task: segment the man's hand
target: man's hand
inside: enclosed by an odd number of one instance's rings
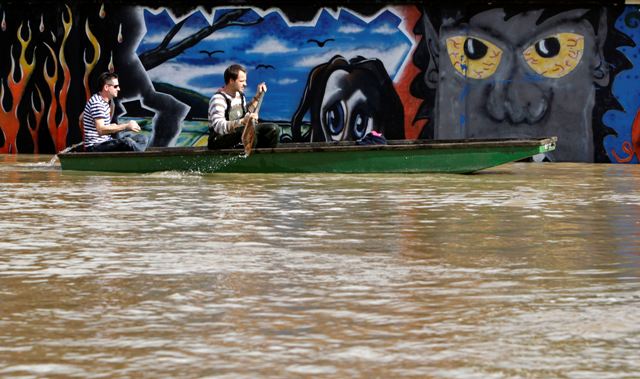
[[[245,125],[243,126],[249,125],[249,123],[252,119],[255,122],[257,122],[258,118],[258,114],[257,113],[247,112],[242,121],[241,125]]]
[[[267,87],[265,82],[263,82],[258,85],[256,93],[258,94],[262,94],[266,92],[267,92]]]
[[[127,124],[127,129],[137,133],[141,131],[141,129],[137,122],[134,120],[130,120]]]

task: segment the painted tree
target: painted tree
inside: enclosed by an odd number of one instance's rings
[[[185,50],[192,47],[216,31],[231,26],[248,26],[258,24],[264,20],[260,17],[251,21],[240,21],[241,18],[251,10],[248,9],[236,9],[226,13],[216,20],[209,26],[201,29],[195,33],[188,36],[170,46],[171,43],[188,19],[188,17],[173,26],[162,41],[155,47],[140,54],[139,56],[144,68],[148,71],[173,58],[179,55]]]

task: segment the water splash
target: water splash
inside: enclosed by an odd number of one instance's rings
[[[57,154],[56,154],[45,164],[48,166],[55,166],[59,164],[59,159]]]
[[[80,142],[66,148],[53,156],[51,160],[49,162],[50,165],[54,165],[59,159],[58,155],[70,152],[79,147],[83,145],[83,142]]]

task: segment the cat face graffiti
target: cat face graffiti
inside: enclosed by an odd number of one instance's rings
[[[493,9],[475,14],[466,22],[445,19],[438,34],[435,61],[438,65],[435,133],[435,139],[486,138],[517,138],[558,136],[558,149],[549,156],[550,160],[569,161],[594,161],[592,115],[595,99],[596,84],[606,85],[608,77],[602,54],[602,33],[598,38],[591,23],[583,18],[586,10],[575,10],[558,13],[551,17],[541,20],[542,11],[523,12],[507,18],[503,9]]]

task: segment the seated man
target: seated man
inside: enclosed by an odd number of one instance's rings
[[[225,86],[219,89],[210,100],[208,113],[209,127],[210,134],[208,144],[209,149],[233,148],[241,145],[243,129],[252,120],[257,122],[258,118],[257,110],[259,101],[267,90],[266,83],[259,83],[256,96],[247,105],[245,98],[244,91],[247,85],[246,67],[235,64],[228,67],[224,73]],[[261,123],[256,125],[255,132],[254,147],[275,147],[279,140],[280,130],[278,125],[271,123]]]
[[[120,89],[117,74],[106,72],[100,75],[98,81],[99,87],[99,91],[92,96],[88,101],[84,109],[83,115],[84,133],[84,140],[85,150],[89,152],[130,151],[144,151],[147,144],[147,139],[144,135],[138,134],[141,130],[137,122],[132,120],[126,123],[122,124],[111,123],[112,115],[112,109],[111,104],[113,100],[117,96]]]

